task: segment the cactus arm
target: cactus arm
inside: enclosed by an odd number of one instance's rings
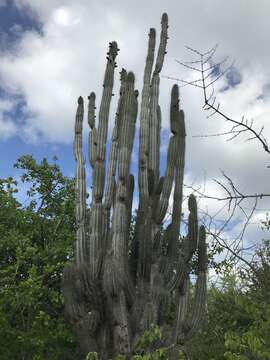
[[[175,273],[168,283],[167,287],[169,292],[170,292],[174,291],[176,287],[180,285],[183,281],[187,272],[188,268],[184,257],[183,254],[180,254],[177,264],[176,270]]]
[[[168,37],[168,17],[167,13],[163,13],[161,21],[161,26],[160,43],[157,56],[154,73],[156,74],[161,72],[164,61],[164,60],[166,53],[166,49]]]
[[[118,149],[118,144],[116,134],[116,127],[114,127],[113,132],[112,140],[110,150],[109,160],[108,173],[108,177],[106,185],[105,198],[104,204],[105,216],[107,225],[106,227],[107,231],[109,230],[110,220],[110,212],[113,201],[113,197],[115,189],[114,190],[115,184],[115,178],[117,165]]]
[[[119,146],[119,135],[121,127],[121,122],[123,103],[123,97],[125,87],[126,73],[125,69],[122,69],[121,74],[121,84],[119,94],[119,98],[115,120],[115,122],[112,134],[112,140],[110,150],[109,160],[108,175],[106,186],[105,197],[104,202],[105,210],[108,214],[105,216],[110,217],[110,211],[112,204],[115,191],[115,179],[117,167],[118,154]]]
[[[89,133],[89,161],[92,168],[94,168],[94,166],[96,158],[96,154],[97,138],[97,133],[95,128],[93,128]]]
[[[187,236],[183,239],[180,254],[177,265],[176,272],[168,283],[168,287],[169,291],[172,291],[178,286],[182,283],[189,268],[189,263],[192,256],[197,248],[198,242],[198,230],[197,209],[197,205],[195,195],[191,194],[188,201],[189,211],[190,211],[188,221],[188,232]]]
[[[134,95],[134,76],[132,72],[127,75],[127,81],[125,94],[125,98],[123,102],[123,113],[121,130],[119,136],[119,151],[118,174],[118,181],[116,193],[116,203],[113,215],[113,225],[112,229],[113,239],[112,238],[114,257],[123,263],[127,256],[127,240],[126,236],[128,227],[128,202],[132,200],[129,194],[129,179],[130,163],[133,144],[133,140],[130,135],[134,135],[136,110]],[[121,242],[118,242],[119,237],[113,238],[118,232],[123,238]],[[129,207],[133,206],[130,202]]]
[[[102,255],[104,251],[104,246],[105,226],[104,211],[104,207],[102,203],[93,203],[92,205],[90,223],[89,246],[89,259],[90,271],[93,277],[97,276],[101,268],[102,262]]]
[[[178,290],[176,294],[178,298],[177,301],[178,302],[177,307],[177,314],[175,328],[173,335],[173,343],[176,343],[175,344],[179,342],[181,343],[184,339],[184,328],[188,313],[189,295],[190,297],[189,291],[190,283],[189,274],[184,280],[182,285]]]
[[[138,269],[139,251],[140,241],[141,237],[140,236],[143,218],[143,212],[142,212],[139,207],[137,214],[134,235],[131,242],[130,253],[130,271],[134,282],[136,282],[136,278]]]
[[[127,322],[127,298],[133,298],[134,294],[133,285],[128,273],[128,265],[127,261],[128,251],[128,237],[127,237],[129,213],[132,205],[132,181],[129,175],[133,140],[131,136],[135,134],[135,123],[137,114],[134,87],[134,73],[127,73],[122,112],[121,129],[119,129],[119,146],[118,177],[116,195],[116,201],[112,218],[112,245],[110,257],[105,266],[104,283],[106,293],[113,299],[112,304],[112,311],[117,324],[115,328],[115,344],[121,354],[128,354],[130,351],[130,337]]]
[[[85,170],[84,161],[82,151],[82,135],[83,121],[84,111],[83,98],[79,96],[78,101],[78,105],[76,114],[75,127],[74,152],[76,163],[75,195],[76,207],[75,213],[76,219],[76,252],[76,263],[79,264],[84,261],[85,253],[85,226],[86,204],[86,191]]]
[[[198,275],[196,283],[195,296],[194,304],[187,320],[187,327],[188,331],[185,335],[186,340],[190,339],[194,333],[198,328],[201,324],[204,317],[206,313],[207,286],[207,251],[205,229],[202,225],[199,232],[198,257]]]
[[[100,108],[99,114],[98,135],[98,141],[97,158],[104,162],[105,152],[104,146],[107,140],[108,126],[109,112],[114,80],[114,72],[116,65],[115,59],[119,50],[116,42],[112,42],[109,46],[109,50],[107,60],[107,65],[105,73],[104,81],[103,86],[103,91]]]
[[[178,143],[177,132],[174,132],[170,139],[167,155],[167,165],[165,174],[164,181],[159,201],[155,210],[155,220],[158,224],[162,222],[164,218],[168,208],[169,203],[169,199],[171,192],[173,183],[174,175],[175,163],[177,155],[177,147]],[[178,86],[174,85],[171,92],[171,109],[177,107],[179,102],[179,93]],[[175,116],[179,117],[177,112],[172,114],[171,110],[171,125],[175,120]]]
[[[178,155],[176,159],[175,174],[175,184],[173,201],[172,220],[173,228],[175,229],[175,233],[179,233],[182,212],[183,190],[184,167],[185,163],[185,135],[186,137],[185,131],[184,116],[182,110],[179,113],[179,127],[178,142],[177,146],[178,150]]]
[[[160,105],[158,105],[157,110],[157,135],[158,133],[157,142],[157,167],[158,171],[157,173],[159,178],[160,161],[160,141],[161,125],[162,117]]]
[[[153,171],[154,175],[155,183],[159,177],[158,158],[159,149],[158,146],[158,140],[160,136],[159,130],[160,131],[158,115],[158,109],[159,87],[160,81],[159,74],[155,74],[153,77],[151,87],[150,115],[149,128],[150,129],[149,134],[149,169]]]
[[[105,180],[105,163],[106,145],[108,129],[108,124],[110,104],[112,96],[113,85],[114,79],[114,70],[116,66],[115,59],[117,55],[118,50],[116,42],[111,42],[110,46],[107,59],[107,63],[104,80],[103,87],[103,91],[99,113],[99,120],[97,133],[97,137],[96,160],[94,165],[93,178],[93,196],[95,202],[102,202]]]
[[[94,198],[94,194],[92,194],[93,200],[91,211],[91,215],[89,219],[89,241],[88,248],[89,256],[90,270],[93,275],[99,271],[100,265],[100,260],[97,255],[99,252],[100,245],[97,244],[100,242],[101,233],[103,232],[104,226],[102,219],[103,219],[103,208],[101,203],[95,203]],[[89,137],[89,161],[91,166],[93,170],[93,176],[99,175],[95,168],[96,164],[97,150],[97,130],[95,127],[95,95],[93,92],[89,95],[88,110],[88,123],[90,128]],[[93,182],[93,188],[94,186],[94,180]]]
[[[132,239],[131,240],[130,251],[131,255],[129,261],[130,277],[133,281],[134,284],[136,276],[137,271],[138,251],[139,246],[138,237],[138,225],[140,222],[139,217],[140,211],[138,211],[135,228],[135,233]],[[138,91],[136,90],[134,91],[133,110],[133,116],[134,122],[136,121],[137,117],[138,109]],[[132,127],[131,141],[132,141],[131,147],[133,148],[133,143],[135,135],[135,129],[136,131],[135,122]],[[132,201],[131,204],[129,200],[128,207],[132,213]],[[131,202],[133,199],[134,183],[134,177],[133,180],[132,195],[132,199]],[[130,221],[131,219],[131,212],[130,214]],[[127,239],[128,237],[129,239],[129,233],[128,235]],[[130,193],[129,198],[131,195]]]
[[[132,211],[133,196],[134,188],[135,184],[134,177],[131,173],[129,176],[128,182],[128,186],[127,203],[127,225],[128,223],[127,232],[127,239],[129,239],[131,227]],[[128,257],[128,247],[126,253]]]
[[[159,73],[161,72],[166,52],[166,48],[168,36],[168,17],[166,13],[162,14],[161,26],[160,43],[159,45],[155,67],[151,83],[150,100],[150,109],[149,124],[150,128],[149,137],[149,169],[153,171],[155,180],[155,183],[159,177],[159,150],[160,127],[161,115],[158,103],[159,99],[159,92],[160,80]]]
[[[88,100],[89,100],[88,105],[88,123],[90,128],[89,137],[89,161],[92,168],[94,168],[94,165],[96,160],[96,156],[97,136],[97,132],[95,126],[95,99],[96,97],[94,92],[93,92],[89,95]]]
[[[149,34],[148,50],[144,72],[143,86],[142,93],[141,109],[140,116],[140,125],[139,148],[139,184],[140,202],[145,202],[148,198],[148,171],[147,167],[149,146],[149,110],[150,88],[151,77],[153,64],[154,60],[155,42],[156,36],[155,29],[151,28]]]
[[[205,317],[206,311],[207,286],[207,277],[206,272],[199,272],[198,277],[196,282],[195,299],[194,303],[192,307],[192,313],[189,320],[186,325],[188,330],[185,335],[185,341],[186,341],[191,338],[200,326],[204,317]]]
[[[177,156],[175,170],[175,182],[173,199],[172,220],[172,228],[171,235],[169,239],[167,255],[166,267],[165,272],[165,277],[168,278],[172,272],[176,260],[179,238],[179,233],[181,220],[183,192],[184,163],[185,153],[185,133],[184,114],[181,110],[178,114],[179,121],[177,125],[177,132],[178,144],[177,146],[179,155]]]
[[[92,140],[97,140],[92,142],[95,147],[95,156],[93,166],[93,191],[92,189],[93,198],[90,227],[89,245],[90,259],[90,269],[92,276],[96,276],[100,270],[102,261],[102,256],[106,242],[105,234],[106,234],[104,214],[104,207],[102,202],[105,180],[105,158],[108,126],[109,112],[114,79],[114,70],[116,66],[115,60],[118,50],[116,42],[110,43],[103,86],[103,91],[99,113],[99,119],[98,128],[96,133],[96,137],[93,136]],[[90,127],[93,125],[90,119]]]
[[[138,112],[138,101],[139,91],[135,89],[133,97],[132,114],[131,116],[132,120],[131,126],[130,141],[130,145],[131,151],[132,153],[134,141],[135,137],[136,127],[136,123]]]
[[[129,177],[128,182],[127,207],[127,220],[126,245],[126,251],[125,249],[126,257],[126,267],[128,276],[127,283],[127,292],[129,299],[129,303],[133,302],[134,298],[134,282],[132,276],[130,260],[129,253],[129,246],[131,239],[130,240],[131,234],[132,212],[133,195],[135,183],[134,178],[134,176],[130,174]]]
[[[121,128],[119,136],[119,152],[118,173],[119,181],[126,182],[129,175],[131,156],[132,151],[135,132],[135,127],[137,112],[137,100],[135,99],[134,84],[135,79],[133,73],[129,72],[127,76],[126,85],[125,100],[123,104],[123,119]]]
[[[95,104],[96,96],[94,92],[91,92],[88,98],[89,102],[88,103],[88,122],[90,129],[96,128],[95,127],[95,108],[96,110]]]
[[[163,14],[161,22],[162,26],[159,46],[154,73],[151,81],[151,74],[154,60],[155,40],[155,29],[150,29],[149,37],[148,54],[146,62],[144,77],[144,84],[142,94],[141,117],[140,140],[139,167],[139,181],[140,199],[138,219],[138,235],[140,236],[139,243],[138,275],[142,279],[146,279],[150,282],[151,272],[152,247],[157,225],[152,222],[152,213],[150,208],[147,208],[147,202],[154,191],[155,185],[159,177],[159,149],[158,145],[160,141],[161,111],[158,104],[160,79],[159,76],[164,60],[167,41],[167,37],[168,19],[167,14]],[[171,140],[170,153],[174,150],[173,140]],[[143,234],[142,238],[139,234]]]
[[[141,279],[148,279],[149,281],[151,262],[151,250],[152,246],[150,241],[151,237],[151,217],[148,210],[148,212],[144,214],[144,217],[139,224],[138,232],[139,244],[139,256],[138,263],[137,276]]]
[[[192,193],[189,197],[188,202],[189,213],[188,222],[188,230],[186,246],[184,250],[185,250],[185,257],[187,262],[190,262],[189,261],[196,250],[198,246],[198,225],[197,208],[197,204],[195,196]]]

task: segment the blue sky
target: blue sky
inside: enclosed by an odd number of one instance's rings
[[[13,164],[20,155],[30,153],[37,159],[58,157],[62,169],[67,176],[73,174],[74,164],[72,149],[74,118],[78,96],[82,95],[86,99],[91,91],[96,91],[99,105],[108,41],[117,40],[120,50],[117,64],[135,72],[136,86],[141,92],[143,71],[147,42],[148,27],[156,27],[158,33],[161,13],[167,11],[169,18],[169,33],[168,52],[162,75],[194,79],[194,74],[181,68],[175,60],[192,60],[190,53],[185,50],[185,44],[203,51],[218,43],[217,62],[225,56],[235,61],[233,70],[216,85],[216,94],[224,112],[239,119],[244,115],[254,119],[255,127],[265,126],[265,136],[270,138],[270,76],[269,59],[270,25],[269,21],[270,3],[266,0],[255,2],[251,0],[226,0],[184,1],[172,0],[165,5],[161,0],[150,0],[147,8],[141,0],[136,3],[121,0],[117,2],[80,0],[0,0],[0,149],[1,153],[0,176],[17,176]],[[202,95],[198,89],[186,87],[181,90],[181,103],[186,115],[187,139],[186,170],[185,182],[205,189],[207,193],[222,193],[211,179],[221,179],[221,169],[233,178],[244,193],[269,192],[269,160],[256,142],[246,142],[245,137],[229,143],[223,138],[199,138],[193,136],[228,131],[229,125],[217,117],[207,119],[202,109]],[[161,146],[162,156],[162,173],[164,169],[169,132],[168,116],[171,81],[162,77],[160,98],[164,135]],[[249,234],[250,239],[257,234],[259,221],[270,207],[268,201],[261,201],[254,217],[254,225]],[[216,214],[221,204],[206,201],[200,205],[209,213]],[[236,233],[244,217],[239,212],[238,219],[232,226]],[[110,122],[112,129],[117,97],[112,102]],[[132,172],[136,171],[136,150],[133,155]],[[119,80],[116,75],[114,94],[118,94]],[[222,219],[228,215],[224,208],[219,214]],[[249,201],[244,204],[247,209],[253,207]]]
[[[0,7],[0,45],[1,53],[11,51],[18,41],[20,36],[26,31],[35,31],[39,32],[41,28],[41,25],[34,16],[27,11],[20,11],[13,1],[8,1]],[[17,137],[12,137],[0,142],[0,153],[6,155],[2,157],[1,164],[1,175],[2,177],[14,175],[15,170],[12,166],[15,162],[22,154],[33,153],[39,158],[46,156],[51,157],[50,147],[47,147],[46,144],[42,144],[42,148],[26,142],[20,137],[16,136]],[[20,101],[17,105],[12,108],[5,111],[5,114],[13,119],[15,123],[19,123],[24,116],[21,109],[24,104],[24,98],[22,93]],[[10,95],[4,87],[0,87],[0,98],[4,100],[9,100]]]
[[[16,33],[16,27],[20,27],[23,32],[28,30],[29,31],[35,31],[40,32],[41,28],[41,24],[35,16],[30,12],[26,10],[22,11],[16,6],[12,0],[8,0],[2,4],[0,12],[0,16],[1,42],[1,46],[5,48],[12,46],[13,41],[16,41],[17,38]],[[3,41],[4,39],[4,45]]]

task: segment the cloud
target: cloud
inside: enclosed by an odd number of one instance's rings
[[[120,38],[120,45],[128,42],[129,35],[119,36],[128,25],[126,20],[120,18],[117,13],[112,13],[100,6],[91,8],[91,11],[83,6],[70,4],[66,6],[53,7],[47,17],[41,33],[34,31],[26,31],[18,43],[14,51],[4,53],[0,61],[0,75],[4,88],[12,95],[20,95],[24,97],[29,115],[25,120],[25,126],[41,134],[47,141],[70,142],[72,138],[73,123],[77,97],[81,94],[86,97],[93,88],[100,95],[108,42],[114,38]],[[103,25],[96,20],[102,16],[106,22],[109,32],[104,34]],[[134,40],[136,37],[136,31],[134,31]],[[102,59],[97,63],[96,58]]]
[[[163,9],[164,4],[155,1],[155,6],[144,9],[144,14],[142,18],[139,4],[130,4],[120,1],[113,5],[105,1],[90,4],[85,0],[75,1],[68,0],[62,1],[16,0],[17,6],[23,11],[27,11],[43,23],[42,32],[30,31],[25,32],[12,53],[4,53],[0,63],[0,74],[5,87],[11,92],[24,96],[30,116],[26,122],[26,126],[36,129],[46,140],[64,142],[70,141],[72,136],[73,120],[77,96],[81,94],[85,96],[94,89],[100,94],[105,61],[105,54],[108,41],[118,39],[120,48],[119,64],[135,70],[139,87],[141,87],[142,71],[146,48],[148,26],[157,26],[162,10],[168,11],[170,20],[170,39],[164,73],[179,73],[181,68],[175,66],[173,57],[182,57],[183,47],[186,43],[199,48],[207,48],[216,42],[220,42],[221,55],[226,54],[237,58],[240,74],[242,74],[242,67],[248,63],[261,68],[261,72],[267,71],[264,47],[258,44],[261,32],[254,33],[251,18],[264,31],[266,43],[269,28],[265,9],[270,7],[266,1],[264,11],[256,5],[241,7],[240,3],[233,6],[233,15],[229,4],[219,1],[215,2],[208,0],[202,4],[195,1],[179,5],[177,1],[172,1]],[[164,124],[168,126],[167,116],[170,82],[164,80],[161,92],[161,101],[164,105]],[[249,94],[241,93],[241,99],[248,99]],[[254,45],[252,54],[246,54],[251,48],[250,42]],[[249,37],[249,43],[242,40]]]
[[[95,91],[100,102],[108,42],[117,39],[120,50],[117,62],[120,69],[124,67],[135,72],[137,88],[141,91],[144,64],[146,53],[148,28],[156,27],[159,34],[159,23],[162,12],[167,10],[169,17],[169,34],[168,53],[165,61],[163,75],[190,78],[195,75],[185,71],[174,60],[192,60],[192,55],[183,47],[187,44],[204,52],[218,42],[217,61],[228,55],[235,63],[233,70],[216,85],[217,101],[219,101],[225,114],[240,119],[243,115],[249,119],[253,118],[256,130],[265,125],[264,134],[270,139],[270,89],[269,85],[270,71],[269,62],[270,24],[268,20],[270,8],[270,1],[260,0],[260,6],[255,2],[243,0],[235,1],[207,0],[199,2],[195,0],[181,2],[174,0],[166,3],[159,1],[149,0],[146,7],[143,1],[132,2],[120,1],[114,3],[104,0],[97,2],[85,0],[15,0],[16,6],[42,24],[41,31],[18,29],[20,35],[14,47],[1,54],[0,65],[0,77],[2,86],[10,98],[19,98],[25,101],[23,121],[18,121],[17,117],[4,116],[5,109],[0,107],[0,130],[5,138],[22,135],[26,141],[41,141],[55,143],[68,143],[72,142],[76,99],[80,94],[86,98],[91,91]],[[246,141],[245,135],[232,142],[227,142],[225,137],[193,137],[197,135],[214,134],[228,131],[231,125],[217,116],[208,119],[202,109],[203,98],[200,91],[191,87],[181,88],[181,106],[185,109],[187,134],[186,169],[188,179],[196,179],[197,184],[206,184],[210,194],[219,190],[211,184],[213,178],[221,179],[220,168],[231,177],[244,193],[269,192],[269,161],[260,144],[255,141]],[[162,123],[165,128],[162,138],[162,152],[165,156],[168,140],[170,90],[173,82],[163,77],[161,83],[160,101],[162,109]],[[217,204],[209,201],[204,205],[213,213],[217,212]],[[112,100],[111,123],[113,123],[117,95]],[[114,94],[118,93],[119,77],[116,71]],[[266,202],[262,200],[261,207],[268,208]],[[15,100],[11,106],[18,106]]]

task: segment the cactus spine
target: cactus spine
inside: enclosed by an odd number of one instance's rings
[[[139,203],[134,234],[130,232],[131,226],[134,178],[130,173],[131,157],[133,146],[138,108],[138,91],[134,89],[134,73],[121,69],[121,84],[115,123],[113,128],[107,167],[105,163],[109,116],[118,48],[115,42],[110,43],[105,74],[97,128],[95,124],[95,94],[91,93],[88,98],[89,150],[89,161],[92,168],[92,203],[89,210],[86,206],[86,190],[85,169],[82,148],[82,137],[84,109],[83,98],[79,97],[75,125],[74,151],[76,163],[76,221],[77,227],[74,263],[65,268],[63,276],[63,289],[66,313],[77,334],[82,353],[97,351],[102,360],[118,354],[130,356],[135,348],[137,340],[152,323],[159,325],[164,331],[163,346],[174,348],[185,343],[197,329],[205,313],[206,301],[206,284],[207,262],[205,231],[203,225],[198,230],[197,206],[195,197],[191,194],[188,201],[189,211],[187,236],[179,237],[182,211],[185,150],[185,129],[184,112],[179,109],[179,90],[177,85],[172,86],[170,113],[171,135],[168,146],[166,170],[164,176],[160,177],[160,148],[161,110],[159,104],[160,73],[163,66],[168,36],[168,15],[162,14],[160,42],[155,62],[155,54],[156,33],[154,29],[150,29],[141,100],[138,165],[138,179]],[[190,275],[191,259],[196,251],[198,255],[198,273],[193,301],[190,300]],[[163,225],[173,187],[173,202],[171,222],[164,230]],[[169,323],[166,315],[172,301],[176,307],[174,323]]]

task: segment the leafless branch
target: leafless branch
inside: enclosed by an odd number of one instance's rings
[[[187,86],[193,86],[202,89],[204,101],[203,109],[207,111],[211,110],[211,114],[207,117],[211,117],[216,114],[217,114],[232,124],[232,127],[229,131],[218,134],[214,134],[214,136],[233,135],[227,140],[230,141],[245,133],[251,134],[246,141],[257,140],[262,146],[266,153],[270,154],[270,149],[267,140],[263,134],[263,126],[258,130],[253,127],[253,120],[247,120],[243,116],[241,120],[234,119],[225,114],[221,109],[219,102],[216,106],[216,101],[212,101],[213,95],[208,93],[209,86],[210,88],[233,67],[233,63],[223,69],[222,68],[228,60],[228,56],[219,62],[214,62],[213,58],[217,49],[217,44],[213,48],[205,52],[198,51],[198,50],[186,45],[186,49],[194,54],[197,58],[196,60],[183,62],[178,60],[177,61],[180,65],[187,69],[200,74],[200,77],[195,80],[189,81],[184,79],[165,76],[167,78],[182,83],[182,87]],[[202,135],[205,136],[213,136],[211,135]]]
[[[243,264],[255,272],[255,268],[253,260],[254,250],[251,254],[249,250],[254,249],[255,245],[244,246],[244,238],[247,228],[251,223],[252,216],[257,208],[258,201],[265,196],[270,197],[270,194],[255,194],[247,195],[242,193],[237,187],[229,176],[222,172],[223,179],[215,181],[225,193],[225,196],[221,197],[209,195],[206,194],[203,186],[196,186],[193,184],[184,186],[193,192],[198,199],[209,199],[224,202],[224,205],[214,214],[209,214],[208,209],[204,210],[201,206],[199,208],[200,216],[212,241],[223,248],[223,258],[226,262],[233,263],[239,268]],[[232,237],[230,232],[230,239],[227,239],[228,231],[233,224],[232,221],[238,216],[236,212],[237,208],[240,211],[242,225],[240,230]],[[245,199],[253,200],[253,205],[248,208],[243,208],[242,203]],[[227,206],[228,210],[228,214],[227,218],[224,218],[224,214],[220,217],[221,211],[222,213]]]

